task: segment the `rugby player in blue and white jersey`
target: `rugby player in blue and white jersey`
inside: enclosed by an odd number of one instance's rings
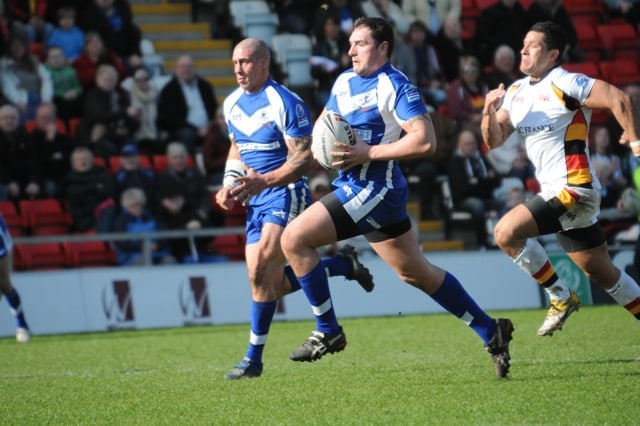
[[[607,82],[576,73],[571,73],[560,66],[567,42],[565,33],[559,25],[551,22],[541,22],[533,25],[525,37],[522,50],[520,69],[527,76],[515,82],[507,89],[502,85],[487,94],[481,128],[485,143],[491,148],[498,148],[513,134],[524,146],[536,170],[536,177],[541,186],[540,194],[509,211],[497,224],[494,231],[496,244],[523,270],[537,281],[548,293],[551,304],[544,322],[537,332],[541,336],[549,336],[561,329],[569,316],[578,309],[580,301],[575,291],[559,278],[544,249],[536,239],[538,235],[554,234],[570,259],[640,321],[640,288],[630,276],[615,266],[610,257],[604,235],[598,222],[600,203],[600,184],[590,161],[588,139],[592,108],[610,110],[625,131],[620,142],[630,146],[635,156],[640,158],[640,116],[626,93]]]
[[[343,167],[334,182],[335,190],[307,209],[287,226],[281,240],[283,249],[312,307],[316,320],[316,328],[302,346],[290,354],[290,359],[297,361],[313,361],[328,353],[340,352],[346,345],[346,338],[334,311],[327,280],[316,248],[358,235],[364,235],[375,252],[394,269],[401,279],[424,292],[452,314],[466,322],[481,338],[492,357],[498,377],[506,377],[509,367],[509,343],[512,338],[513,326],[509,319],[493,319],[480,308],[454,276],[429,262],[421,251],[407,213],[408,185],[398,166],[398,160],[424,157],[433,154],[436,148],[435,132],[419,90],[389,62],[394,46],[394,32],[389,23],[381,18],[359,18],[350,37],[349,53],[354,66],[340,75],[335,82],[325,109],[338,112],[345,117],[358,136],[357,144],[334,154],[334,165]]]
[[[305,176],[312,162],[310,147],[313,122],[307,107],[298,96],[269,77],[270,50],[264,41],[250,37],[240,42],[234,49],[232,58],[239,87],[226,98],[223,105],[223,112],[229,131],[231,146],[227,159],[223,187],[216,193],[216,202],[224,209],[230,209],[238,201],[247,207],[247,240],[245,254],[252,296],[249,345],[245,357],[224,378],[229,379],[260,377],[263,369],[262,354],[277,305],[277,299],[301,288],[289,266],[285,267],[286,261],[280,245],[280,238],[285,226],[302,212],[312,202]],[[372,291],[374,284],[370,273],[358,260],[355,250],[346,245],[337,255],[323,261],[330,277],[340,275],[357,281],[366,291]]]
[[[28,327],[22,307],[20,296],[17,291],[13,286],[10,277],[12,241],[7,226],[1,214],[0,217],[0,297],[5,296],[13,314],[16,319],[16,342],[23,343],[29,342],[31,338],[31,334]]]

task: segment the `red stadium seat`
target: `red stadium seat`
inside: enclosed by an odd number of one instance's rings
[[[602,59],[603,53],[603,43],[596,30],[596,25],[585,23],[575,23],[576,31],[578,35],[578,41],[577,48],[581,49],[585,54],[588,61],[598,61]]]
[[[69,134],[72,138],[75,137],[76,132],[81,120],[80,118],[72,118],[68,120],[68,130]]]
[[[19,207],[20,213],[23,219],[23,226],[30,231],[34,235],[63,235],[69,233],[72,222],[71,216],[64,210],[62,205],[58,199],[51,198],[45,199],[32,199],[34,200],[24,199],[19,201]]]
[[[209,249],[212,254],[218,254],[226,256],[230,261],[241,261],[245,260],[245,251],[246,238],[245,234],[238,234],[234,235],[218,235],[209,246]]]
[[[57,119],[56,122],[56,127],[58,132],[62,134],[67,134],[68,132],[67,128],[63,120]],[[29,120],[25,121],[24,125],[25,129],[28,133],[32,133],[36,128],[36,122],[33,118],[32,120]]]
[[[620,87],[630,83],[640,83],[640,68],[636,61],[628,59],[617,59],[619,60],[607,61],[602,61],[598,63],[603,79],[610,83]]]
[[[67,265],[67,257],[62,248],[61,243],[42,243],[40,244],[20,244],[15,246],[16,266],[22,270],[37,270],[64,269]]]
[[[563,64],[564,68],[571,72],[580,73],[584,74],[590,77],[597,78],[601,78],[600,71],[598,67],[595,62],[587,61],[588,62],[574,63],[567,63]]]
[[[107,267],[117,265],[115,253],[108,244],[102,241],[88,241],[86,242],[63,242],[63,248],[67,256],[68,264],[73,267]]]
[[[623,58],[638,59],[638,37],[634,29],[631,25],[625,23],[620,25],[602,24],[597,26],[596,29],[599,37],[602,41],[604,51],[608,53],[606,59]]]
[[[2,215],[9,231],[9,233],[12,237],[16,237],[21,236],[25,234],[25,229],[24,225],[23,220],[18,211],[15,204],[11,201],[0,201],[0,212]]]

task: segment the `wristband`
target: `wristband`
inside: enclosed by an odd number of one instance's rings
[[[242,165],[242,161],[237,159],[231,159],[226,161],[224,174],[223,181],[223,187],[234,186],[236,178],[244,176],[244,171]]]
[[[640,147],[640,140],[635,140],[637,141],[633,141],[629,143],[629,146],[632,148],[636,147]]]

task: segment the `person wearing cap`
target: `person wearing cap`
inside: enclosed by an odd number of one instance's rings
[[[146,197],[146,203],[148,208],[152,211],[156,211],[158,207],[157,186],[156,174],[150,169],[142,167],[140,163],[140,153],[138,147],[133,144],[127,144],[121,148],[119,157],[120,169],[114,174],[115,192],[115,199],[120,200],[121,194],[126,190],[130,188],[135,187],[142,189]]]

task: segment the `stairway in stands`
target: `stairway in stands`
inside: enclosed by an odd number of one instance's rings
[[[212,39],[210,25],[206,22],[192,22],[191,7],[187,0],[131,0],[134,18],[143,31],[143,37],[153,41],[156,52],[164,58],[163,67],[166,73],[172,73],[178,56],[187,53],[193,57],[199,74],[209,80],[214,87],[220,103],[231,91],[237,87],[231,60],[232,42],[226,39]],[[424,251],[464,251],[466,240],[444,240],[444,226],[442,221],[419,221],[419,205],[411,200],[407,206],[418,233],[421,246]]]
[[[188,1],[150,0],[131,0],[135,22],[142,28],[143,36],[153,42],[156,52],[164,58],[164,69],[166,73],[172,73],[178,56],[187,53],[194,58],[199,74],[209,80],[213,85],[220,103],[236,86],[231,59],[231,41],[226,39],[212,39],[210,25],[206,22],[192,22],[191,13],[191,7]]]

